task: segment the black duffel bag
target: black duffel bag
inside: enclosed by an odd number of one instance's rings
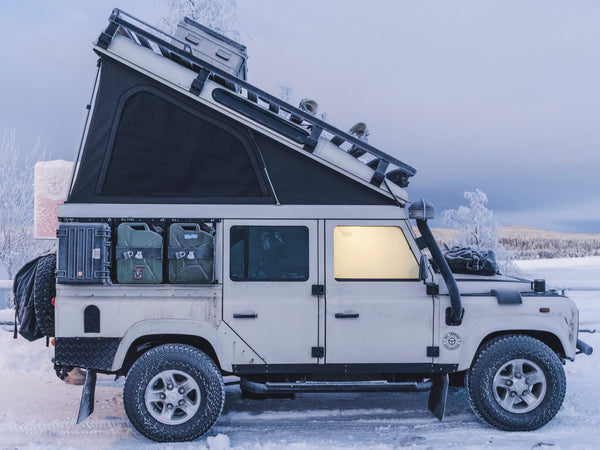
[[[27,340],[34,341],[44,336],[38,325],[36,317],[34,302],[34,285],[37,266],[40,256],[24,265],[18,272],[14,278],[13,288],[15,308],[15,339],[17,331]]]
[[[444,256],[452,272],[459,274],[472,274],[488,276],[494,275],[498,273],[498,267],[496,261],[494,252],[490,250],[486,251],[478,250],[468,247],[462,247],[456,246],[445,250]]]

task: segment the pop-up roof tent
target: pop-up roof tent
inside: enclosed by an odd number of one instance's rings
[[[99,74],[90,123],[84,134],[85,140],[78,156],[77,170],[66,203],[131,203],[232,204],[374,205],[405,204],[408,198],[403,188],[415,172],[413,168],[323,121],[245,82],[245,64],[235,75],[192,52],[190,42],[170,36],[118,10],[114,10],[107,29],[98,39],[95,50],[100,55]],[[187,19],[184,24],[209,33],[244,56],[245,48]]]

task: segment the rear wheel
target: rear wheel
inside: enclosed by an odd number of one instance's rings
[[[142,434],[152,440],[162,442],[193,440],[207,432],[217,420],[223,408],[225,396],[224,384],[220,371],[210,357],[193,347],[180,344],[166,344],[150,350],[140,357],[132,366],[127,376],[123,393],[125,410],[133,426]]]
[[[480,349],[471,368],[466,372],[465,385],[469,402],[474,412],[484,421],[495,428],[510,431],[526,431],[538,429],[550,421],[556,414],[560,408],[564,399],[566,388],[566,380],[563,368],[559,358],[550,348],[540,341],[529,336],[514,335],[499,337],[491,340]]]

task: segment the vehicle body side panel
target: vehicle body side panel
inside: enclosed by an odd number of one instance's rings
[[[171,335],[186,335],[203,338],[213,347],[223,370],[230,371],[233,364],[251,364],[264,362],[235,333],[221,321],[222,307],[222,286],[217,284],[213,285],[116,285],[109,286],[95,285],[59,285],[57,286],[56,315],[56,338],[69,337],[122,338],[112,366],[112,370],[120,369],[131,344],[137,339],[148,336]],[[91,305],[96,306],[100,311],[100,333],[86,333],[84,329],[84,310]]]
[[[448,326],[445,322],[445,311],[451,304],[448,296],[440,296],[435,299],[436,307],[439,311],[438,320],[438,333],[440,345],[440,356],[436,362],[443,364],[459,364],[458,370],[464,370],[470,367],[477,350],[485,338],[491,334],[500,332],[505,333],[524,331],[534,332],[538,331],[550,333],[558,338],[564,348],[566,357],[570,359],[574,358],[577,335],[577,314],[572,301],[563,297],[523,297],[523,303],[511,305],[498,304],[496,297],[492,296],[463,296],[462,301],[465,312],[461,326]],[[542,313],[538,310],[543,307],[550,307],[550,313]]]

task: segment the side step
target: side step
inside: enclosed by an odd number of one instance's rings
[[[431,379],[419,382],[398,382],[376,381],[348,382],[273,382],[259,383],[242,378],[240,382],[241,390],[252,394],[265,395],[276,395],[300,393],[328,393],[351,392],[417,392],[430,391],[428,407],[432,414],[441,421],[444,418],[448,391],[449,379],[447,374],[442,374]]]
[[[419,382],[397,382],[375,381],[345,382],[314,382],[310,381],[302,382],[271,382],[261,383],[255,382],[242,378],[240,384],[241,389],[255,394],[261,394],[265,395],[272,394],[307,393],[326,393],[349,392],[420,392],[430,390],[434,384],[432,380],[428,380]]]

